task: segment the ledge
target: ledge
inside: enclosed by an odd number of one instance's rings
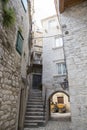
[[[67,75],[65,74],[61,75],[57,74],[53,75],[53,77],[63,77]]]
[[[63,49],[63,46],[59,46],[61,47],[53,47],[52,49],[54,50],[59,49]]]

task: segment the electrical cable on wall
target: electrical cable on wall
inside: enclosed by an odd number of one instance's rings
[[[31,39],[35,39],[46,38],[55,37],[60,36],[58,37],[62,37],[62,34],[57,34],[59,35],[55,35],[44,37],[36,37]]]

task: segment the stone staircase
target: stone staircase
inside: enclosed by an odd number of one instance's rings
[[[46,125],[45,124],[45,119],[44,110],[42,98],[42,94],[40,90],[32,90],[29,95],[26,109],[25,118],[24,124],[24,128],[37,127]]]

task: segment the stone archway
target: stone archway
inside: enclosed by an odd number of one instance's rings
[[[49,120],[51,116],[50,111],[50,100],[53,95],[57,93],[62,93],[66,95],[67,95],[68,99],[69,100],[70,100],[69,91],[61,89],[60,87],[60,89],[56,88],[54,89],[47,89],[47,96],[46,101],[47,107],[46,105],[47,109],[47,112],[46,117],[47,115],[46,119],[47,118],[46,120]]]

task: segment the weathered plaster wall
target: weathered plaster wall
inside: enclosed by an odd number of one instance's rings
[[[72,121],[72,130],[86,130],[87,128],[87,91],[87,1],[84,2],[80,4],[67,9],[65,11],[62,15],[61,13],[61,22],[63,26],[64,42],[65,53],[66,57],[66,61],[68,72],[69,88],[70,92],[70,96]]]
[[[15,0],[17,1],[10,0],[8,5],[14,8],[16,15],[16,23],[12,27],[8,28],[3,27],[2,23],[3,17],[2,19],[1,1],[0,4],[0,130],[16,130],[18,126],[18,122],[19,108],[21,98],[20,95],[21,89],[25,89],[23,90],[27,91],[27,87],[22,81],[21,77],[27,78],[26,77],[26,68],[28,56],[28,43],[29,29],[29,25],[28,10],[26,13],[24,10],[21,0]],[[20,27],[22,30],[22,32],[21,32],[24,39],[23,46],[23,53],[21,57],[16,50],[17,31],[19,30]],[[26,100],[26,91],[25,94],[23,100]],[[25,55],[24,57],[24,53],[25,51]],[[22,65],[22,69],[21,67]]]

